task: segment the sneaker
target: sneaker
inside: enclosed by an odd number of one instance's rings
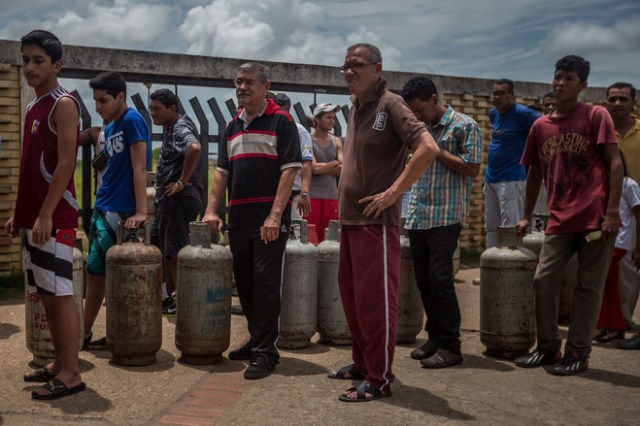
[[[636,334],[635,336],[630,339],[617,342],[617,346],[621,349],[632,350],[636,350],[640,349],[640,334]]]
[[[427,340],[427,342],[418,348],[414,349],[410,354],[410,358],[418,360],[426,359],[430,357],[436,353],[438,349],[438,343],[432,340]]]
[[[574,375],[582,372],[588,370],[588,358],[584,356],[580,355],[574,350],[570,350],[570,351],[566,353],[562,359],[551,368],[550,372],[555,375],[560,375],[565,376]]]
[[[244,373],[244,378],[250,380],[259,379],[264,378],[270,375],[275,368],[276,362],[273,358],[267,355],[263,354],[255,354],[251,360],[249,365]]]
[[[170,296],[169,296],[162,301],[163,308],[162,306],[162,315],[166,317],[172,317],[176,315],[177,307],[177,303],[176,299]]]
[[[166,308],[172,305],[175,301],[175,299],[171,296],[167,296],[163,298],[162,303],[162,307],[165,308]]]
[[[428,358],[424,359],[420,362],[423,367],[428,368],[436,369],[437,368],[445,368],[457,365],[462,364],[463,358],[461,354],[453,352],[449,350],[444,348],[439,348],[435,354]]]
[[[88,335],[84,335],[83,340],[83,344],[81,349],[84,350],[88,349],[88,346],[91,341],[92,337],[92,332],[88,332],[90,333]]]
[[[236,315],[244,315],[244,313],[243,309],[241,305],[232,305],[231,308],[231,314]]]
[[[87,343],[86,348],[89,350],[106,350],[107,348],[106,337],[103,337],[103,338]]]
[[[549,365],[554,364],[560,360],[561,356],[560,351],[546,351],[539,348],[527,355],[522,356],[515,359],[515,364],[523,368],[533,368],[538,367],[544,365]]]
[[[234,360],[251,360],[254,355],[250,341],[244,344],[244,345],[237,349],[230,351],[228,355],[229,359]]]

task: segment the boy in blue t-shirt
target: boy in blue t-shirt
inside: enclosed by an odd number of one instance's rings
[[[123,221],[126,229],[136,228],[145,221],[147,212],[146,197],[146,171],[151,161],[151,145],[149,128],[140,114],[126,105],[126,83],[119,73],[105,72],[91,79],[89,84],[92,89],[97,112],[106,121],[110,122],[105,128],[105,150],[109,156],[101,187],[97,192],[90,230],[90,247],[87,262],[87,283],[84,314],[84,348],[97,350],[106,348],[106,338],[91,341],[91,330],[105,296],[105,260],[108,249],[116,243],[118,221]]]

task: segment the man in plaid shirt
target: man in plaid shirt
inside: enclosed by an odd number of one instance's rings
[[[460,312],[453,282],[453,256],[461,229],[465,222],[470,203],[472,178],[478,175],[481,151],[481,134],[478,124],[470,117],[457,112],[440,102],[435,84],[427,77],[414,77],[405,84],[402,93],[403,98],[418,119],[423,121],[440,148],[440,154],[412,188],[407,214],[406,226],[410,240],[417,284],[420,290],[427,319],[425,329],[428,334],[428,342],[411,352],[411,357],[421,361],[422,366],[429,368],[443,368],[463,363],[460,348]]]

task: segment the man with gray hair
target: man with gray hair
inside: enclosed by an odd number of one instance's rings
[[[438,155],[440,149],[425,128],[415,117],[402,98],[386,89],[386,82],[382,77],[382,59],[378,47],[368,44],[357,44],[348,48],[342,69],[354,103],[349,113],[347,139],[345,144],[339,192],[339,213],[341,224],[339,283],[344,310],[353,338],[352,357],[353,363],[329,374],[330,378],[362,381],[343,392],[338,398],[344,402],[366,402],[391,395],[391,385],[394,379],[391,369],[395,347],[398,313],[398,291],[400,268],[400,220],[401,194],[419,178]],[[409,150],[414,151],[411,159],[406,163]]]
[[[218,232],[224,224],[216,212],[219,204],[225,200],[225,188],[229,190],[228,204],[229,208],[228,221],[229,241],[232,254],[235,280],[241,304],[247,319],[250,338],[243,346],[229,353],[229,359],[251,361],[244,373],[245,379],[260,379],[271,374],[279,360],[276,344],[281,301],[282,268],[291,214],[290,200],[294,178],[301,165],[300,143],[297,129],[291,116],[266,97],[271,85],[264,66],[256,63],[246,63],[238,67],[234,81],[238,102],[241,107],[236,117],[228,124],[220,143],[217,168],[203,221],[209,224],[213,232]]]

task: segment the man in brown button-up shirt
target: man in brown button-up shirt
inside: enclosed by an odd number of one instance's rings
[[[439,149],[432,137],[415,117],[400,96],[386,90],[386,81],[381,77],[382,61],[379,48],[368,44],[358,44],[348,48],[342,71],[355,101],[349,115],[347,137],[344,147],[344,158],[339,190],[339,208],[342,227],[340,249],[339,282],[344,309],[353,338],[353,364],[332,373],[329,377],[347,379],[364,379],[361,383],[343,392],[338,399],[347,402],[367,401],[391,395],[390,386],[394,378],[391,370],[396,340],[400,252],[399,234],[401,194],[417,180],[438,155]],[[413,150],[413,156],[405,168],[408,151]]]

